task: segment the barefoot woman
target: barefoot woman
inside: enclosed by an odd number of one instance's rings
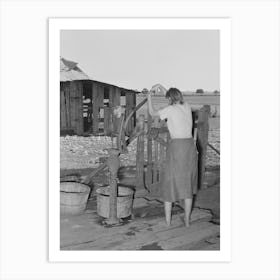
[[[166,164],[161,192],[162,198],[164,202],[166,222],[168,226],[171,224],[171,216],[172,202],[184,199],[185,209],[185,226],[189,227],[193,196],[197,191],[197,152],[192,135],[192,116],[191,109],[188,103],[183,101],[182,93],[177,88],[170,88],[168,91],[160,85],[155,85],[148,94],[148,103],[149,113],[154,117],[159,116],[161,120],[167,119],[167,126],[170,133],[171,139],[168,145]],[[151,98],[151,92],[156,92],[163,92],[169,101],[169,106],[159,110],[154,110]]]

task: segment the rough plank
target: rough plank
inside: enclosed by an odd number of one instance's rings
[[[70,84],[70,111],[71,127],[75,132],[76,134],[77,132],[77,108],[76,104],[77,92],[76,85],[75,81],[71,81]]]
[[[110,136],[113,131],[112,115],[112,111],[110,107],[104,107],[104,135],[109,136]]]
[[[83,85],[82,81],[77,81],[76,83],[77,95],[77,99],[75,99],[76,103],[76,109],[77,127],[77,133],[78,135],[82,135],[84,132],[83,112]]]
[[[163,217],[145,218],[141,218],[135,219],[128,223],[120,227],[104,228],[100,223],[100,219],[94,211],[90,213],[86,213],[78,216],[62,217],[61,220],[61,249],[66,250],[77,250],[81,249],[86,250],[90,249],[95,250],[104,248],[113,250],[136,249],[152,241],[158,241],[161,239],[158,237],[165,234],[160,232],[168,231],[178,227],[183,229],[183,224],[179,214],[174,215],[172,221],[172,225],[170,228],[166,228],[165,222]],[[196,222],[200,219],[212,218],[209,212],[197,209],[193,211],[192,219],[191,217],[192,222]],[[120,243],[114,244],[117,241],[121,241]]]
[[[92,85],[92,118],[92,128],[93,134],[99,133],[98,132],[99,114],[99,107],[97,102],[98,98],[98,92],[97,83],[93,82]]]
[[[197,224],[196,228],[191,231],[186,231],[186,234],[181,236],[174,237],[164,241],[160,241],[159,244],[164,250],[187,250],[192,247],[197,243],[210,237],[219,234],[220,230],[220,226],[214,225],[210,223],[199,223],[201,224]]]
[[[148,159],[147,165],[146,180],[146,184],[150,190],[150,187],[152,183],[152,139],[149,137],[148,136],[147,143],[147,161]],[[147,111],[148,120],[147,124],[147,128],[148,132],[151,128],[152,124],[152,116]]]
[[[65,102],[66,108],[65,106],[66,110],[66,126],[67,128],[71,128],[71,122],[70,105],[70,83],[68,82],[66,83],[65,84],[65,88],[64,86],[65,94]]]
[[[67,128],[66,121],[67,120],[66,113],[66,107],[65,96],[65,92],[61,87],[60,90],[60,129],[65,128]]]
[[[125,91],[126,101],[126,116],[128,116],[134,109],[136,105],[136,96],[134,92],[127,91],[126,93]],[[129,121],[126,129],[126,133],[127,135],[131,135],[133,131],[136,124],[136,113],[134,113],[132,117],[131,117]]]
[[[141,187],[143,190],[144,186],[144,133],[145,119],[144,115],[140,115],[138,119],[139,134],[137,138],[137,144],[136,163],[136,179],[137,183],[136,187],[140,189]]]
[[[184,240],[186,240],[191,244],[192,240],[185,237],[191,233],[189,232],[194,232],[202,228],[207,228],[213,225],[208,222],[204,222],[198,223],[197,221],[193,221],[193,225],[189,228],[185,228],[179,214],[178,214],[173,217],[171,226],[169,227],[166,226],[164,218],[158,219],[157,223],[151,223],[147,221],[148,226],[143,228],[140,230],[132,231],[131,234],[134,237],[123,241],[122,243],[112,247],[112,250],[138,250],[145,246],[146,246],[152,243],[158,243],[162,249],[162,244],[168,243],[167,240],[174,238],[178,238],[182,236]]]
[[[100,108],[102,107],[103,109],[104,95],[104,87],[98,83],[97,82],[93,82],[92,89],[92,100],[93,118],[93,133],[98,135],[99,131],[100,113]]]
[[[197,135],[198,160],[198,182],[199,188],[203,188],[204,177],[206,162],[207,145],[208,141],[208,136],[209,126],[208,122],[210,111],[210,106],[208,105],[204,105],[198,112],[198,124]]]

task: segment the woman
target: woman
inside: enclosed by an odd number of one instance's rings
[[[192,135],[192,114],[191,109],[188,103],[183,101],[182,93],[176,88],[171,88],[167,91],[164,87],[158,84],[158,85],[153,86],[148,95],[148,107],[150,115],[154,117],[160,117],[161,120],[167,119],[167,126],[170,133],[171,139],[168,145],[166,165],[164,175],[161,193],[164,204],[167,227],[171,225],[171,217],[172,203],[181,199],[184,199],[185,217],[185,226],[189,228],[190,222],[190,217],[192,206],[193,195],[197,193],[197,152]],[[169,105],[163,109],[155,110],[152,103],[151,96],[151,92],[158,92],[165,93],[169,101]]]

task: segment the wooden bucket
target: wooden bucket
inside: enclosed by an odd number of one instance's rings
[[[61,182],[60,185],[60,213],[63,214],[78,214],[82,213],[85,209],[87,204],[88,197],[90,192],[90,187],[87,186],[87,185],[76,182]]]
[[[120,218],[124,218],[129,216],[132,214],[132,210],[133,196],[134,190],[128,187],[124,187],[118,186],[117,208],[117,217]],[[110,186],[105,186],[107,187],[101,187],[96,190],[97,196],[97,212],[100,216],[105,218],[109,218],[110,202]]]

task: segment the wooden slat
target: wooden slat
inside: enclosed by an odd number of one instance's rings
[[[159,143],[157,141],[153,141],[154,150],[154,154],[153,171],[153,183],[158,182],[159,163],[159,159],[158,154]]]
[[[198,222],[208,220],[211,218],[211,213],[197,209],[194,209],[191,216],[192,226],[188,229],[185,228],[180,217],[181,213],[173,215],[171,227],[167,228],[164,219],[161,217],[147,218],[138,218],[120,227],[105,228],[98,223],[99,218],[95,212],[86,213],[82,215],[63,218],[61,218],[61,225],[60,229],[61,235],[61,243],[60,245],[62,250],[126,250],[124,249],[133,250],[138,249],[152,242],[157,242],[183,236],[191,242],[192,240],[187,238],[190,234],[202,228],[203,227],[198,224],[206,222]],[[208,228],[208,224],[204,224],[204,228]],[[162,207],[162,213],[164,212]]]
[[[198,160],[198,182],[199,188],[203,188],[204,177],[206,162],[207,145],[208,141],[208,136],[209,126],[208,122],[210,111],[210,106],[208,105],[204,105],[198,112],[198,121],[201,125],[198,126],[197,135]]]
[[[83,90],[83,86],[81,81],[71,81],[70,84],[69,105],[71,128],[78,134],[82,134],[83,132],[83,106],[82,102]]]
[[[164,168],[165,168],[164,164],[166,157],[166,147],[164,145],[160,144],[159,161],[159,182],[162,182],[164,173]],[[162,134],[164,135],[161,135],[161,138],[166,141],[166,134]]]
[[[117,120],[118,127],[117,128],[117,149],[118,147],[119,151],[122,151],[124,149],[126,149],[125,142],[125,136],[123,131],[124,119],[124,113],[122,113],[120,118],[115,119]],[[122,145],[123,143],[124,147]]]
[[[109,99],[110,101],[109,100],[110,107],[113,107],[121,105],[121,90],[117,87],[110,89]],[[111,105],[110,103],[111,100]]]
[[[138,189],[142,188],[143,190],[144,186],[144,131],[145,121],[145,117],[144,115],[140,115],[138,119],[139,135],[137,138],[137,144],[136,163],[136,175],[137,187]]]
[[[158,182],[158,175],[160,171],[159,168],[160,168],[159,159],[159,142],[154,140],[153,142],[154,154],[153,171],[153,183]],[[160,126],[160,120],[158,117],[154,119],[154,126],[155,128],[159,128]]]
[[[92,91],[93,112],[93,133],[95,134],[99,133],[99,128],[100,114],[100,110],[101,106],[103,109],[104,95],[104,87],[98,83],[94,82],[93,84]]]
[[[71,128],[71,122],[70,105],[70,83],[68,82],[66,83],[65,84],[65,88],[64,86],[65,94],[65,104],[66,106],[65,105],[66,113],[66,126],[67,128]]]
[[[61,87],[60,92],[60,129],[65,128],[67,127],[66,122],[66,108],[65,97],[65,93],[63,89]]]
[[[82,135],[84,132],[83,112],[83,83],[82,81],[78,81],[76,82],[77,94],[76,105],[76,109],[77,127],[77,133],[78,135]]]
[[[109,107],[114,107],[114,99],[115,91],[115,87],[111,86],[109,88]]]
[[[116,250],[140,250],[148,245],[152,243],[157,243],[162,250],[173,242],[175,238],[185,240],[184,245],[188,244],[193,245],[193,241],[195,238],[195,232],[203,229],[208,229],[209,227],[213,227],[213,224],[206,222],[193,222],[193,225],[189,228],[185,228],[179,215],[175,215],[172,220],[172,224],[168,229],[163,219],[157,221],[157,223],[148,223],[151,225],[138,230],[133,236],[133,238],[128,238],[122,242],[118,245],[111,247],[111,249]],[[214,225],[216,232],[219,232],[219,227]],[[193,233],[192,237],[189,233]],[[196,240],[200,241],[197,237]],[[175,245],[179,244],[177,242]],[[209,235],[206,236],[209,237]]]
[[[104,87],[102,84],[98,84],[98,92],[97,101],[96,99],[98,106],[99,112],[100,112],[99,116],[98,131],[99,133],[100,131],[100,127],[102,127],[102,124],[101,124],[103,121],[103,128],[104,126],[104,116],[102,121],[101,119],[101,110],[104,110]],[[103,112],[103,117],[104,115],[104,111]]]
[[[92,85],[92,107],[93,111],[92,113],[93,117],[92,122],[92,128],[93,134],[99,133],[98,132],[99,114],[99,107],[97,102],[98,98],[98,92],[97,83],[93,82]]]
[[[77,93],[77,89],[75,81],[71,81],[70,84],[70,110],[71,128],[75,131],[73,132],[77,133],[77,120],[78,122],[77,115],[77,108],[76,103]]]
[[[220,230],[220,226],[214,225],[210,223],[200,223],[202,224],[198,224],[196,230],[192,230],[192,232],[188,232],[188,230],[186,230],[186,234],[184,235],[171,238],[165,241],[160,241],[159,244],[164,250],[187,250],[192,247],[197,243],[207,239],[218,234]]]
[[[126,116],[127,116],[132,112],[136,105],[136,95],[132,92],[127,92],[125,93],[126,99]],[[126,130],[127,135],[129,135],[133,132],[136,122],[136,114],[134,114],[130,119],[128,124]]]
[[[148,136],[147,143],[147,167],[146,180],[146,184],[150,189],[150,185],[152,184],[152,141]],[[150,130],[152,123],[152,118],[148,111],[148,118],[147,127],[148,131]]]
[[[113,126],[112,120],[111,109],[110,107],[104,107],[104,135],[109,136],[111,135]]]

